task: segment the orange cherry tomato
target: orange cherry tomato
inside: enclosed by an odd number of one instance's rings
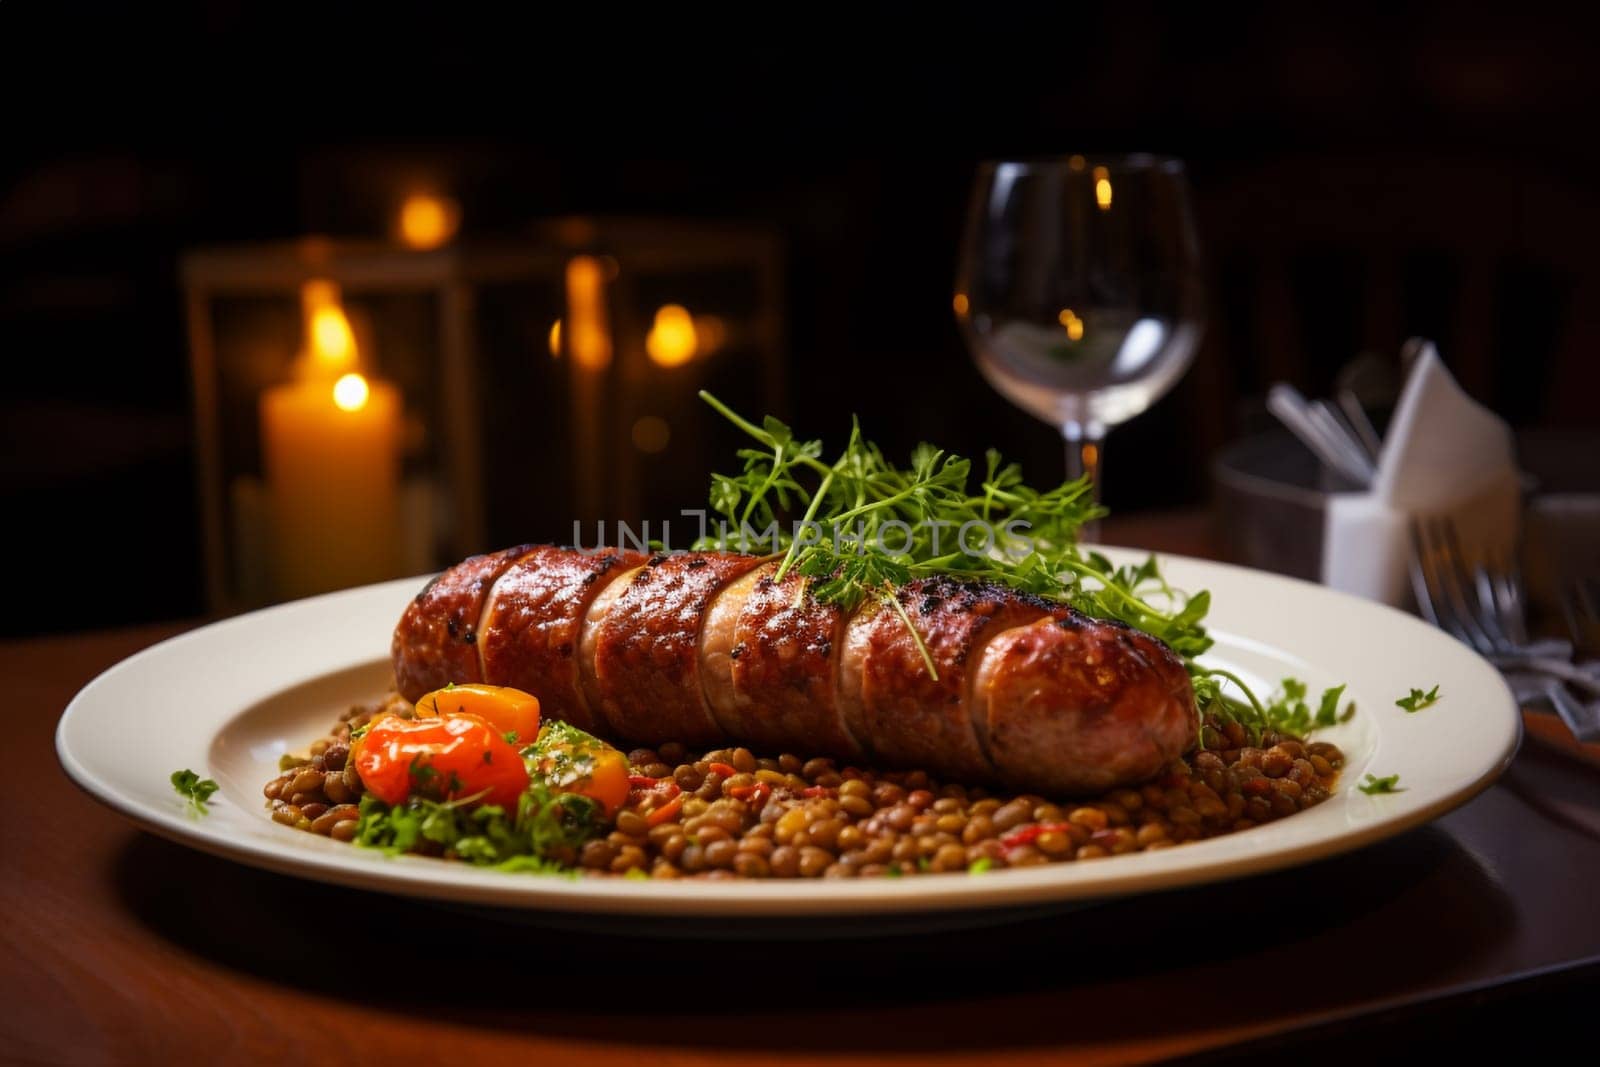
[[[580,788],[580,792],[600,802],[608,819],[613,817],[626,801],[630,788],[628,780],[630,769],[625,755],[614,749],[608,749],[597,756],[588,784]]]
[[[513,812],[530,779],[518,750],[505,740],[497,726],[469,713],[410,720],[392,714],[376,721],[359,741],[353,755],[356,768],[367,791],[388,804],[399,804],[413,793],[444,801],[477,796],[477,803],[499,805]]]
[[[415,703],[418,717],[461,714],[477,715],[504,733],[516,732],[519,743],[525,745],[530,743],[538,736],[540,724],[540,703],[537,697],[518,689],[484,684],[451,685],[424,695]]]
[[[574,793],[590,797],[600,803],[607,819],[611,819],[627,800],[631,787],[629,777],[630,771],[626,756],[616,749],[585,734],[554,723],[551,730],[541,737],[538,749],[537,771],[556,792]]]

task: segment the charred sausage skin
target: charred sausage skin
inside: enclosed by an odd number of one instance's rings
[[[607,586],[608,577],[642,564],[645,557],[637,552],[612,552],[588,555],[548,546],[532,547],[503,572],[486,603],[478,638],[483,678],[539,695],[542,713],[595,733],[604,728],[581,691],[578,649],[585,616],[594,598]]]
[[[760,557],[718,553],[695,553],[652,557],[646,565],[635,570],[602,619],[590,620],[596,626],[594,672],[601,712],[616,737],[645,744],[658,744],[674,738],[691,745],[714,744],[727,739],[708,706],[701,676],[700,640],[702,624],[712,600],[724,586],[760,564]]]
[[[806,580],[792,572],[779,581],[775,578],[778,562],[769,562],[746,575],[717,598],[707,620],[701,648],[708,700],[725,735],[762,752],[795,747],[797,739],[806,739],[814,752],[850,760],[867,760],[867,749],[846,727],[839,706],[836,652],[842,639],[846,615],[836,606],[822,604],[803,594]]]
[[[1190,677],[1178,657],[1160,640],[1114,621],[1097,620],[1070,611],[1001,633],[985,649],[974,674],[973,713],[987,722],[988,746],[1000,781],[1013,788],[1034,789],[1038,782],[1070,778],[1073,791],[1096,792],[1148,778],[1193,744],[1197,720]],[[1061,769],[1062,754],[1069,754],[1070,767]]]
[[[1038,620],[1050,610],[1045,603],[1002,587],[937,578],[910,582],[898,590],[897,599],[905,617],[882,599],[868,600],[848,624],[840,688],[847,726],[853,735],[864,739],[876,759],[890,766],[939,767],[943,774],[961,781],[993,780],[996,771],[987,751],[985,724],[973,719],[968,702],[969,666],[988,641],[1009,628]],[[922,647],[907,627],[906,619],[916,628]],[[923,646],[932,662],[932,673],[923,657]]]
[[[815,601],[797,574],[775,581],[776,562],[732,553],[642,554],[526,546],[465,561],[433,581],[408,607],[394,635],[396,685],[409,700],[451,681],[514,685],[539,695],[546,715],[634,744],[738,744],[921,769],[957,781],[992,782],[1048,794],[1096,791],[1149,778],[1193,745],[1197,718],[1188,674],[1178,656],[1150,635],[1000,586],[938,578],[910,582],[895,593],[898,607],[873,596],[851,615]]]
[[[409,604],[394,633],[392,651],[397,689],[411,701],[448,683],[484,682],[479,651],[480,625],[484,603],[492,588],[508,568],[535,549],[528,545],[471,557],[433,579]]]

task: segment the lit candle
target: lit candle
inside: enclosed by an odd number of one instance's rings
[[[268,389],[261,398],[260,416],[263,462],[271,502],[273,579],[279,596],[296,597],[391,578],[400,570],[399,501],[401,398],[393,384],[365,378],[354,369],[358,362],[347,323],[334,298],[313,308],[308,285],[308,352],[297,364],[298,381]]]

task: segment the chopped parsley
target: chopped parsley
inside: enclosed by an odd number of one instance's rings
[[[1363,782],[1357,786],[1360,791],[1368,795],[1389,794],[1405,791],[1398,784],[1400,778],[1399,774],[1378,777],[1368,773]]]
[[[590,797],[554,791],[536,779],[519,799],[515,815],[496,805],[472,806],[478,795],[444,802],[414,795],[398,805],[388,805],[369,794],[362,798],[355,843],[395,854],[417,851],[428,844],[469,863],[506,870],[548,874],[567,873],[581,845],[604,829],[600,805]]]
[[[1395,702],[1397,706],[1409,713],[1414,713],[1434,705],[1439,700],[1439,686],[1436,685],[1426,692],[1417,688],[1411,688],[1408,696],[1400,698]]]
[[[596,755],[607,747],[593,736],[565,722],[557,720],[548,723],[541,727],[538,737],[520,752],[529,764],[530,774],[555,786],[565,788],[575,785],[592,775],[596,760]]]
[[[202,779],[193,771],[186,768],[172,773],[169,779],[175,791],[181,796],[186,798],[190,809],[197,815],[204,815],[208,813],[207,801],[219,788],[218,783],[210,779]]]
[[[977,875],[988,872],[994,866],[992,861],[989,857],[985,856],[979,858],[968,865],[968,874]]]
[[[409,775],[415,787],[423,787],[439,776],[437,770],[423,760],[423,756],[419,754],[413,757],[409,766]]]

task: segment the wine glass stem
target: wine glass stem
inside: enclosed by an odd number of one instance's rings
[[[1070,421],[1063,425],[1062,431],[1066,444],[1067,479],[1075,480],[1086,475],[1090,478],[1092,502],[1098,503],[1101,496],[1101,471],[1105,430],[1101,424]],[[1100,522],[1093,521],[1083,524],[1079,535],[1081,540],[1091,542],[1098,541]]]

